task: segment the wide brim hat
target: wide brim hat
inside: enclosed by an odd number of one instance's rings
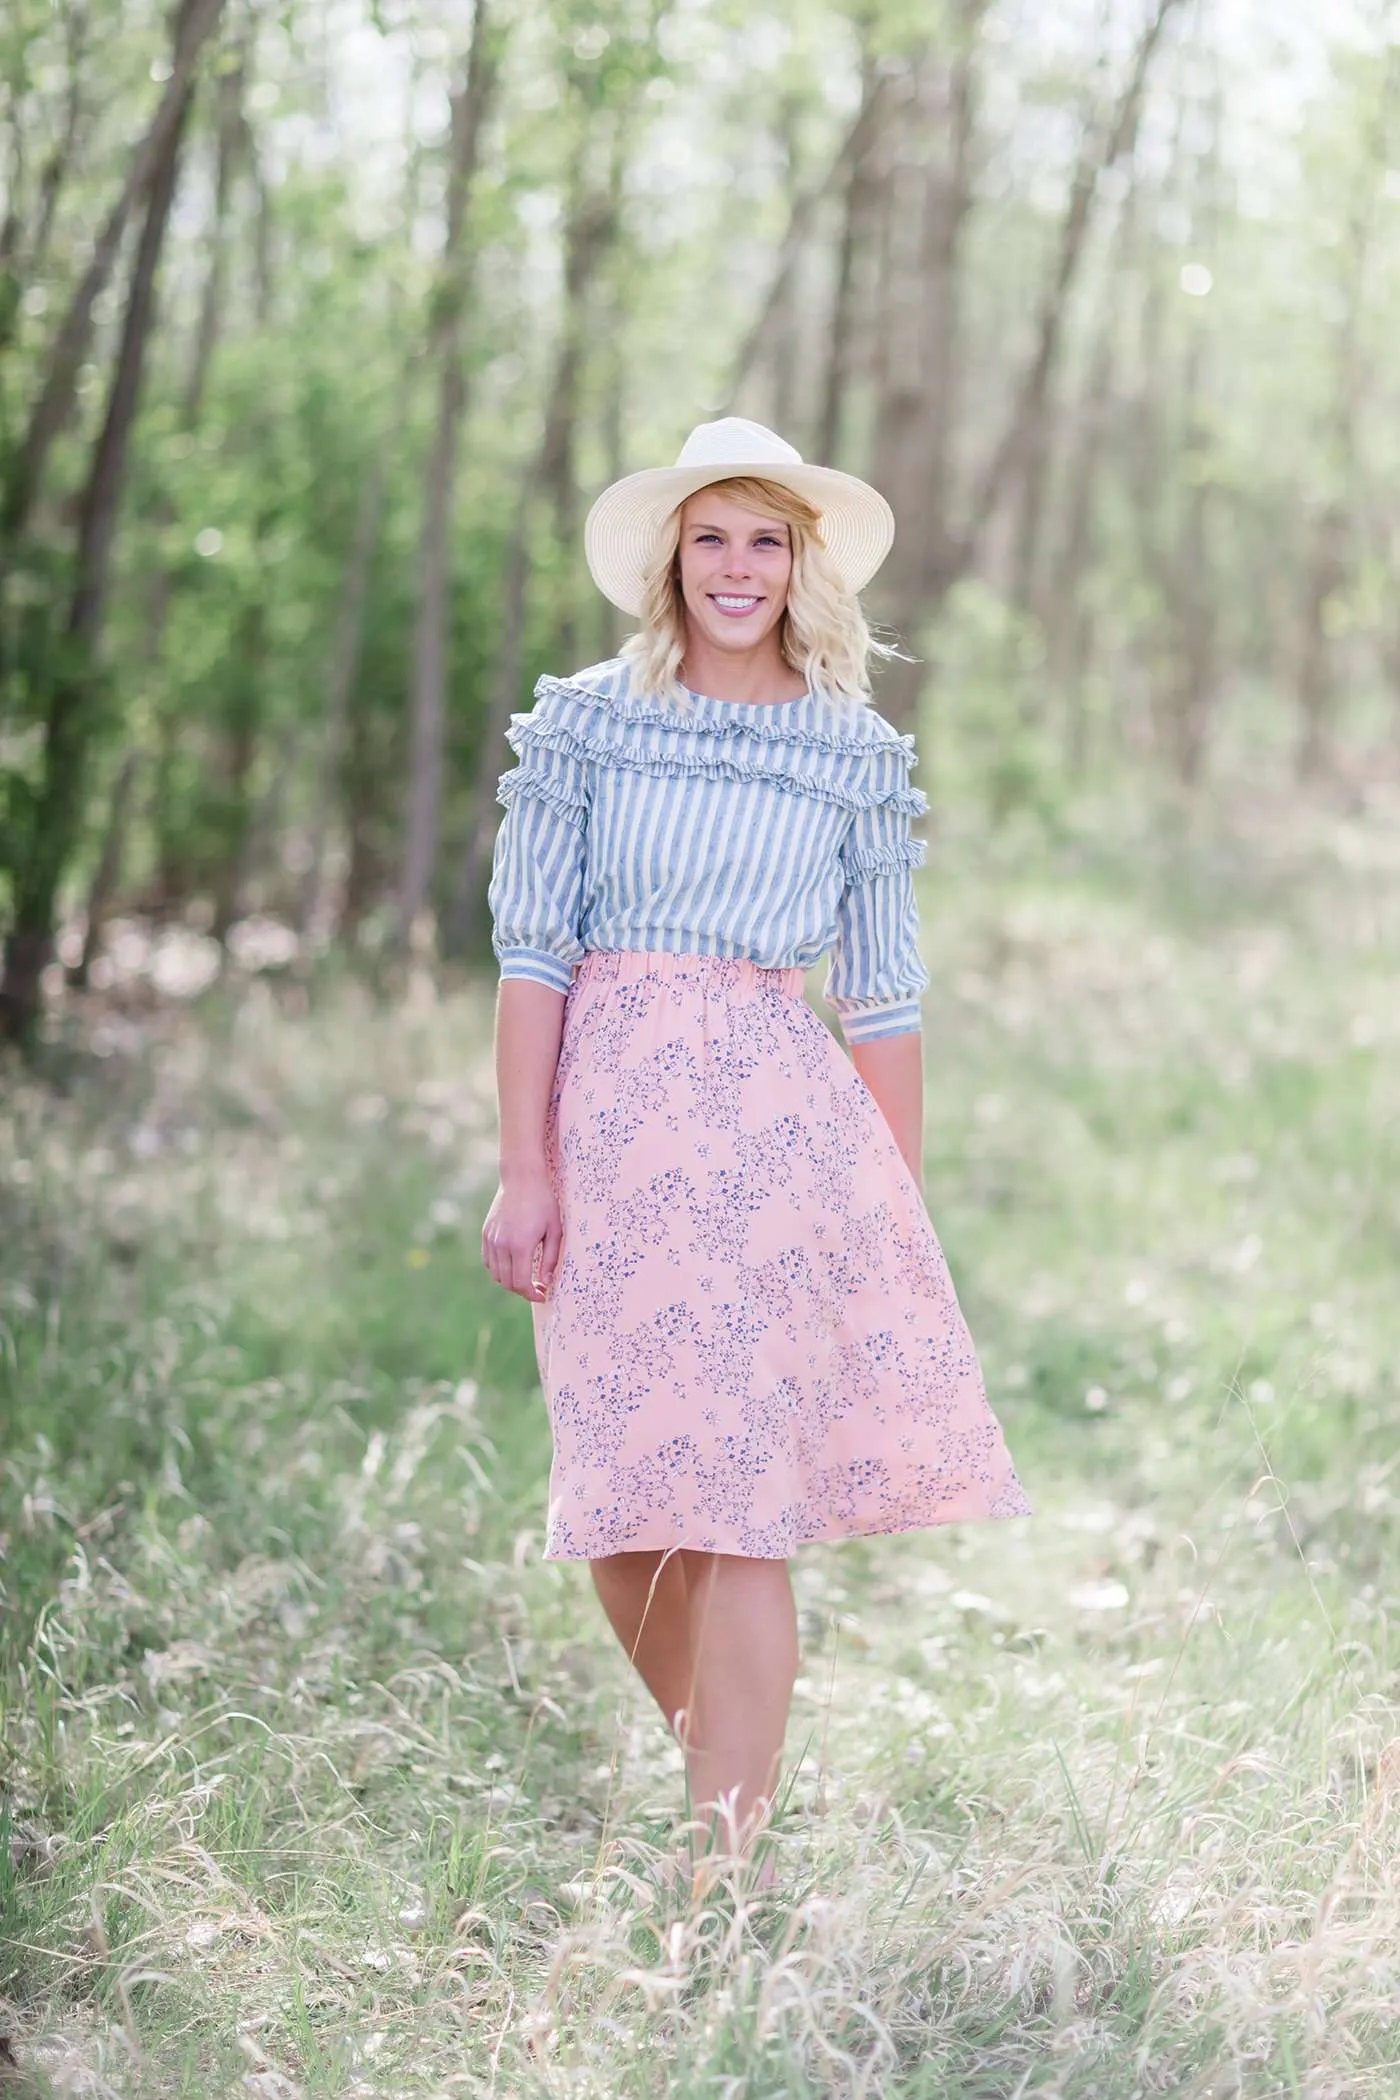
[[[585,553],[592,577],[606,598],[625,614],[638,615],[642,609],[644,582],[664,522],[678,505],[702,488],[735,477],[760,477],[791,489],[819,510],[824,548],[847,589],[857,593],[878,570],[893,542],[896,521],[886,499],[862,480],[835,469],[805,463],[797,451],[773,431],[743,418],[730,417],[697,426],[688,436],[673,467],[641,470],[612,483],[594,502],[585,524]]]

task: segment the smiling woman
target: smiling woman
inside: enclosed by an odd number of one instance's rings
[[[819,519],[810,505],[769,483],[738,480],[705,490],[685,503],[679,515],[676,553],[679,590],[689,622],[689,671],[707,691],[712,680],[705,667],[710,659],[716,682],[760,684],[767,676],[761,644],[788,619],[789,588],[793,570],[792,521],[815,529]],[[778,697],[797,697],[807,684],[794,673],[793,690]],[[767,508],[787,515],[764,515]]]
[[[856,595],[887,550],[893,525],[881,496],[852,478],[806,464],[773,433],[733,419],[693,433],[676,467],[636,475],[604,492],[590,514],[585,544],[595,580],[641,627],[619,659],[540,685],[533,713],[514,717],[491,896],[502,978],[497,1044],[502,1180],[482,1235],[487,1268],[532,1304],[540,1372],[554,1436],[545,1554],[587,1561],[611,1623],[685,1748],[693,1803],[746,1843],[773,1799],[798,1654],[787,1556],[808,1542],[1027,1512],[922,1195],[921,961],[912,874],[924,853],[910,826],[926,805],[907,780],[915,749],[869,705],[870,638]],[[801,998],[803,971],[823,956],[850,1060]]]
[[[710,485],[680,504],[663,523],[642,575],[641,630],[623,650],[646,690],[684,702],[681,665],[691,688],[759,703],[812,690],[861,703],[869,698],[867,665],[871,657],[893,653],[873,641],[854,593],[847,590],[823,540],[821,512],[800,492],[768,477],[744,474]]]

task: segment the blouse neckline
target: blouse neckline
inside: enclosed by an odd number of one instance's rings
[[[815,698],[810,689],[783,701],[763,702],[724,700],[683,686],[683,689],[692,701],[700,702],[708,706],[761,713],[771,713],[787,708],[796,707]]]

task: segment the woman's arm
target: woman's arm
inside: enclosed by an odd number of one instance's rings
[[[924,1189],[923,1143],[923,1084],[922,1033],[912,1031],[849,1045],[853,1065],[873,1095],[922,1194]]]
[[[511,977],[501,981],[497,1005],[496,1064],[500,1135],[499,1186],[483,1228],[483,1261],[496,1282],[534,1303],[542,1302],[554,1272],[560,1246],[561,1220],[549,1173],[545,1148],[546,1115],[558,1064],[565,1005],[563,993],[528,977]]]
[[[538,1305],[553,1278],[561,1242],[561,1220],[545,1157],[546,1115],[558,1067],[566,998],[583,947],[579,932],[590,799],[588,771],[583,760],[555,748],[550,736],[557,702],[539,688],[538,704],[530,716],[513,716],[506,737],[521,763],[501,779],[498,795],[507,812],[496,839],[488,897],[493,923],[492,945],[501,969],[496,1031],[496,1064],[500,1141],[500,1183],[483,1228],[482,1260],[497,1283]]]

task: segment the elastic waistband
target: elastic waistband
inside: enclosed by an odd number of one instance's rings
[[[776,991],[794,999],[802,996],[806,972],[799,966],[764,966],[745,958],[659,951],[589,950],[578,967],[574,983],[597,982],[635,982],[651,978],[669,982],[703,985],[730,996],[749,997],[763,991]]]

